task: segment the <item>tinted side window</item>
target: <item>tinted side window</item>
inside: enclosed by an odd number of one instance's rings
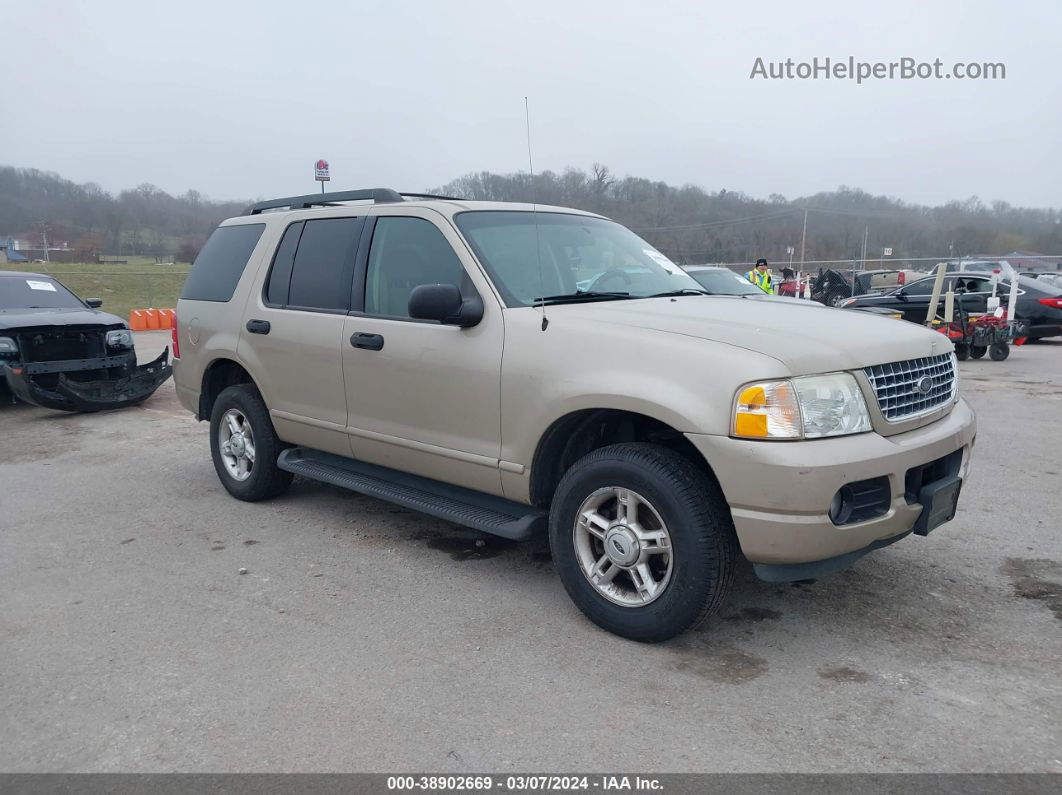
[[[913,283],[903,288],[903,294],[910,296],[929,296],[932,294],[934,279],[931,278]],[[941,289],[946,289],[946,286]]]
[[[295,253],[303,227],[303,222],[297,222],[290,225],[286,230],[277,248],[272,265],[266,290],[266,302],[273,305],[282,306],[288,303],[288,293]]]
[[[354,260],[363,218],[330,218],[306,221],[299,241],[292,267],[287,304],[291,306],[329,310],[344,311],[348,310]]]
[[[217,228],[199,253],[185,282],[181,295],[181,299],[223,302],[229,301],[253,251],[265,228],[265,224],[244,224]]]
[[[370,250],[366,278],[365,313],[408,318],[408,299],[414,287],[426,284],[453,284],[465,290],[464,270],[455,252],[440,230],[426,219],[402,217],[382,217],[377,220]]]

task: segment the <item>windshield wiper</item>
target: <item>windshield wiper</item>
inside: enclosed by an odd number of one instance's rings
[[[609,300],[627,298],[631,297],[629,292],[609,291],[575,291],[577,292],[541,297],[537,297],[533,299],[533,304],[550,303],[573,302],[597,300]]]
[[[652,294],[644,297],[650,298],[659,297],[674,297],[688,295],[712,295],[712,293],[704,289],[690,288],[682,288],[679,289]]]

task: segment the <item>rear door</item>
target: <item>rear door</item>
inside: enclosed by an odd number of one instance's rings
[[[249,301],[239,345],[240,357],[247,362],[263,393],[279,436],[285,441],[344,455],[351,454],[346,432],[347,412],[342,366],[342,348],[345,318],[349,308],[355,256],[364,224],[364,217],[343,216],[297,220],[286,226],[261,291]]]

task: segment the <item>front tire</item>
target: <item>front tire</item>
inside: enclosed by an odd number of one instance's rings
[[[292,482],[293,474],[277,467],[277,459],[283,447],[275,432],[266,406],[256,388],[249,384],[240,384],[224,389],[215,401],[211,414],[210,431],[210,443],[212,458],[219,480],[230,494],[240,500],[254,502],[274,497],[284,492]]]
[[[975,346],[970,347],[970,357],[974,359],[980,359],[984,357],[988,351],[988,346]]]
[[[989,356],[994,361],[1002,361],[1008,358],[1010,353],[1010,346],[1006,343],[994,343],[989,348]]]
[[[672,638],[700,623],[720,606],[730,589],[734,573],[737,544],[729,508],[717,484],[690,460],[668,449],[653,444],[625,443],[602,448],[577,461],[560,481],[551,506],[550,540],[554,564],[570,597],[591,621],[612,633],[641,642],[658,642]]]
[[[852,296],[841,291],[834,291],[829,293],[825,301],[826,305],[837,308],[840,308],[843,302]]]

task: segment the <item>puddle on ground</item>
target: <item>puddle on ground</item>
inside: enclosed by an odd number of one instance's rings
[[[1062,564],[1049,559],[1034,559],[1008,558],[1000,569],[1011,581],[1014,597],[1040,602],[1052,612],[1056,619],[1062,620]]]
[[[848,683],[865,683],[872,680],[872,675],[864,671],[845,665],[837,665],[835,666],[822,666],[817,671],[819,677],[828,681]]]
[[[761,622],[765,620],[779,620],[783,614],[779,611],[763,608],[753,607],[741,608],[738,613],[730,615],[724,616],[724,620],[732,622]]]
[[[681,658],[672,663],[673,670],[692,673],[714,682],[726,684],[742,684],[758,678],[768,672],[768,663],[766,659],[732,647],[718,649],[706,648],[693,648],[683,652]]]

